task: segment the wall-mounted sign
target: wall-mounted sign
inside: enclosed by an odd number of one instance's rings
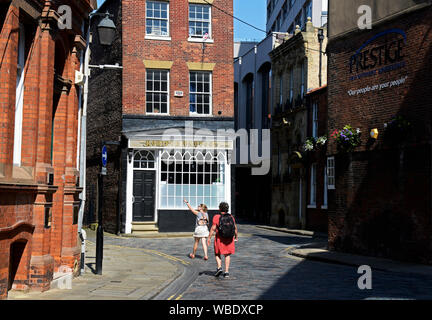
[[[134,141],[130,141],[130,148],[153,148],[157,149],[164,148],[180,148],[203,149],[233,149],[233,142],[228,140],[229,141],[206,141],[184,140],[136,140]]]
[[[350,57],[349,66],[350,80],[355,80],[399,69],[405,67],[405,64],[403,51],[407,41],[406,33],[400,29],[390,29],[375,35],[360,46],[360,48]],[[381,41],[378,45],[373,45],[378,41],[384,38],[384,42]]]
[[[384,82],[382,83],[369,85],[365,87],[356,89],[351,89],[347,91],[348,95],[350,96],[354,96],[371,92],[376,91],[380,91],[385,89],[399,86],[405,83],[408,78],[408,76],[403,76],[403,77],[390,81]]]
[[[174,96],[177,97],[183,97],[184,95],[183,91],[174,91]]]

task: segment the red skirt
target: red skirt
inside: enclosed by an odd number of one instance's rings
[[[214,245],[214,250],[216,255],[223,255],[234,254],[235,252],[235,244],[234,237],[230,239],[231,238],[221,238],[217,233],[215,238]]]

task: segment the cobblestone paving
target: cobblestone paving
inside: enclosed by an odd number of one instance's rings
[[[217,278],[213,276],[216,269],[212,245],[209,251],[209,260],[206,262],[201,259],[203,255],[202,247],[198,247],[197,258],[191,264],[199,270],[199,276],[180,297],[184,300],[213,300],[296,299],[432,299],[432,277],[421,276],[379,271],[374,270],[372,276],[372,290],[360,290],[357,285],[357,280],[361,275],[357,273],[357,268],[296,258],[288,255],[285,250],[289,247],[303,245],[317,241],[309,237],[295,236],[280,232],[258,228],[252,225],[239,225],[239,232],[250,235],[240,238],[236,246],[236,253],[232,257],[229,279]],[[191,252],[193,242],[192,238],[141,239],[137,238],[118,238],[105,237],[105,243],[156,250],[188,261],[187,255]]]

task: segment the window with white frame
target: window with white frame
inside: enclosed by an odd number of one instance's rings
[[[317,138],[318,136],[318,105],[316,101],[314,101],[312,105],[312,137]]]
[[[140,150],[142,151],[137,151],[134,156],[133,165],[134,169],[154,169],[155,167],[155,160],[154,155],[151,151],[145,150]]]
[[[190,77],[189,81],[190,85],[190,90],[189,94],[190,98],[190,114],[200,114],[209,115],[211,114],[211,110],[212,94],[211,89],[212,77],[211,72],[200,72],[194,71],[190,73]]]
[[[17,166],[21,165],[22,134],[23,114],[24,81],[25,51],[25,28],[23,24],[19,24],[19,29],[18,53],[17,64],[17,72],[16,89],[15,112],[14,140],[13,159],[13,164]]]
[[[327,160],[327,180],[328,184],[327,186],[329,190],[334,190],[335,188],[335,158],[333,157],[328,157]]]
[[[226,156],[225,151],[220,151],[216,153],[208,152],[204,153],[200,152],[193,154],[189,152],[173,151],[171,152],[163,151],[160,158],[159,194],[160,194],[159,208],[181,209],[185,209],[183,199],[187,199],[192,206],[196,207],[200,204],[205,204],[212,209],[217,209],[220,202],[224,201],[225,197],[225,178]]]
[[[328,183],[327,166],[325,166],[324,171],[324,188],[323,203],[322,208],[325,209],[327,208],[328,202],[328,191],[327,193]]]
[[[209,38],[211,38],[211,8],[209,5],[193,4],[189,4],[189,36],[195,38],[201,38],[207,33]]]
[[[316,204],[316,163],[315,163],[311,165],[310,172],[310,201],[309,205],[311,206],[315,206]]]
[[[146,69],[146,113],[169,114],[169,70]]]
[[[147,1],[146,4],[146,35],[161,36],[169,36],[169,2]]]

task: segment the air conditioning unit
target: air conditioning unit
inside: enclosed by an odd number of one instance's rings
[[[77,70],[75,70],[75,84],[80,86],[84,85],[85,81],[85,77],[83,73]]]

